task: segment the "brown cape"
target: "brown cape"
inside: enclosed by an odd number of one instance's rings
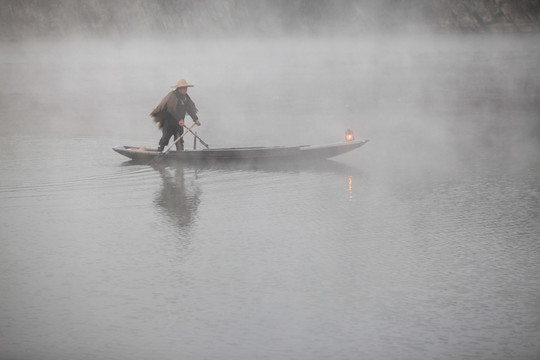
[[[150,114],[153,118],[153,121],[159,124],[159,129],[162,129],[164,121],[167,117],[171,117],[176,118],[177,107],[178,103],[178,97],[176,93],[175,95],[176,89],[167,94],[161,102]],[[186,95],[187,100],[186,105],[186,112],[192,117],[199,111],[187,93]]]

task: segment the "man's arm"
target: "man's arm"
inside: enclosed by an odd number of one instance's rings
[[[200,126],[200,122],[197,115],[192,111],[188,109],[186,109],[188,114],[189,114],[189,115],[198,126]],[[180,125],[183,126],[183,125],[184,124]]]

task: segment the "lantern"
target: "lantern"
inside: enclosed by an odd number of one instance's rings
[[[348,129],[345,134],[346,136],[346,141],[353,141],[354,139],[354,135],[352,130]]]

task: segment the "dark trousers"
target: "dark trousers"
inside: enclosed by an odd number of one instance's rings
[[[170,137],[174,135],[174,141],[183,134],[184,129],[179,126],[178,122],[172,119],[165,119],[162,130],[162,136],[159,142],[159,151],[163,151],[163,149],[168,145]],[[182,139],[176,143],[177,150],[183,150],[183,139]]]

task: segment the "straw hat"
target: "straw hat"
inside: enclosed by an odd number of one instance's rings
[[[188,87],[192,87],[195,85],[191,85],[187,83],[185,79],[180,79],[176,85],[171,86],[171,88],[177,88]]]

